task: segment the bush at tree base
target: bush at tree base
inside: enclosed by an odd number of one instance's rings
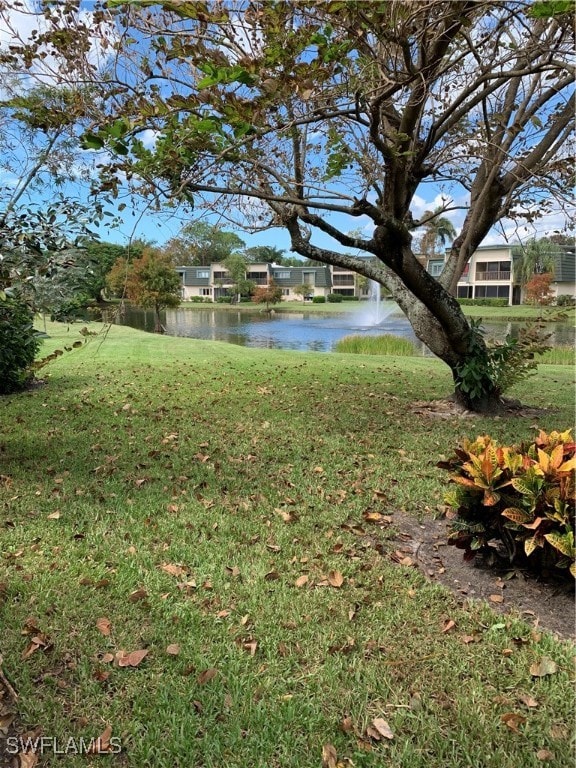
[[[456,512],[448,542],[463,550],[465,559],[473,559],[477,552],[499,561],[503,552],[509,564],[527,568],[547,576],[554,571],[576,574],[574,537],[575,533],[575,492],[576,446],[569,430],[547,434],[543,431],[531,442],[509,447],[499,445],[488,436],[478,436],[475,441],[465,441],[450,459],[439,462],[437,466],[450,472],[454,488],[444,500]]]
[[[32,365],[36,354],[41,345],[41,341],[33,326],[33,314],[27,304],[15,296],[5,296],[0,301],[0,394],[7,394],[24,389],[33,377]]]

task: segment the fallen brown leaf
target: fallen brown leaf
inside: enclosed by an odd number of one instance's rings
[[[489,600],[494,603],[503,603],[504,599],[503,595],[499,594],[492,594],[489,596]]]
[[[36,753],[32,752],[27,752],[18,754],[18,764],[19,768],[33,768],[37,765],[39,757]]]
[[[506,713],[501,716],[501,720],[505,723],[505,725],[513,731],[519,734],[519,726],[523,725],[526,721],[526,717],[518,713]]]
[[[297,579],[295,583],[295,586],[299,588],[303,586],[307,583],[309,579],[308,575],[304,574]]]
[[[147,591],[143,588],[138,588],[140,589],[135,590],[129,595],[128,600],[133,603],[146,599],[148,595]]]
[[[171,644],[166,647],[166,654],[175,656],[180,653],[180,645],[178,644]]]
[[[537,662],[533,663],[530,667],[530,674],[535,677],[542,677],[556,673],[558,668],[556,663],[548,657],[544,656]]]
[[[325,744],[322,748],[322,768],[337,768],[337,754],[336,750],[333,745],[329,744]]]
[[[118,652],[115,657],[119,667],[135,667],[139,665],[149,652],[146,648],[128,653],[122,650]]]
[[[446,633],[453,629],[456,625],[455,621],[449,619],[444,622],[442,630],[443,633]]]
[[[376,718],[372,721],[372,725],[382,737],[390,740],[394,738],[394,735],[388,724],[384,719],[380,718]]]
[[[105,617],[102,617],[97,620],[96,625],[97,629],[105,636],[109,636],[111,632],[111,623],[109,619]]]
[[[100,736],[92,743],[87,753],[102,754],[110,752],[111,748],[110,742],[112,734],[112,728],[108,725]]]
[[[174,564],[168,563],[163,563],[160,567],[161,570],[170,575],[177,577],[181,576],[187,572],[187,569],[182,566]]]
[[[329,583],[333,587],[338,588],[342,586],[344,582],[344,578],[341,572],[335,570],[331,570],[328,574],[327,578]]]
[[[205,670],[198,676],[197,681],[200,685],[204,685],[213,679],[218,675],[218,670],[215,668],[209,668]]]
[[[526,706],[530,708],[535,708],[539,706],[539,702],[531,696],[527,694],[518,694],[518,700]]]
[[[555,756],[554,753],[546,749],[541,749],[536,752],[537,759],[543,762],[553,760]]]

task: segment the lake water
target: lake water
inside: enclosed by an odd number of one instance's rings
[[[375,317],[376,307],[361,302],[353,311],[340,314],[316,314],[308,311],[270,314],[259,310],[239,310],[208,307],[200,309],[183,307],[162,313],[163,322],[169,335],[233,343],[240,346],[326,352],[333,351],[338,340],[348,335],[375,335],[390,334],[410,339],[423,354],[429,354],[427,349],[415,336],[409,323],[392,302],[382,302],[379,312],[379,319]],[[152,311],[127,306],[123,316],[116,321],[122,324],[152,332],[154,328],[154,315]],[[549,330],[554,334],[550,342],[555,345],[574,345],[575,329],[568,324],[550,324]],[[507,334],[515,335],[522,323],[491,322],[483,324],[489,336],[503,341]]]

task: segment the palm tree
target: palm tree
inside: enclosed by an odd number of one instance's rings
[[[534,239],[518,247],[513,250],[514,278],[523,286],[528,282],[536,275],[550,272],[554,273],[555,261],[555,254],[558,250],[557,246],[545,240],[538,240]]]
[[[428,259],[442,256],[447,241],[452,241],[455,237],[457,233],[451,221],[446,217],[442,215],[443,209],[441,206],[432,211],[426,211],[423,217],[425,231],[420,242],[420,248],[422,252]]]

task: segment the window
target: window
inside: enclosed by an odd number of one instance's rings
[[[203,296],[211,296],[211,288],[201,288],[200,291],[200,295]]]
[[[282,291],[282,295],[285,296],[289,296],[290,294],[290,289],[286,288],[283,288]]]
[[[429,264],[429,272],[432,276],[437,277],[441,274],[444,266],[444,261],[431,261]]]
[[[457,298],[466,298],[464,299],[472,298],[472,286],[463,285],[465,286],[457,286]]]
[[[228,278],[229,277],[228,272],[224,271],[215,271],[214,274],[214,280],[224,280]]]
[[[351,274],[345,274],[339,275],[333,274],[333,286],[354,286],[354,276]]]
[[[314,286],[315,284],[316,273],[311,271],[307,272],[303,272],[303,284]]]
[[[502,298],[509,299],[510,286],[503,286],[489,285],[487,286],[476,286],[474,298]]]
[[[275,271],[273,275],[275,279],[289,279],[290,277],[290,271],[286,270],[288,271]]]
[[[208,279],[209,279],[210,275],[210,270],[202,270],[198,269],[196,274],[197,278]]]

